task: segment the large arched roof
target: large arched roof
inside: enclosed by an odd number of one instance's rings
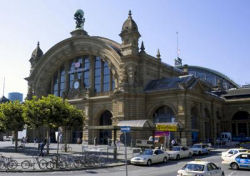
[[[38,62],[37,62],[32,71],[27,79],[31,81],[35,90],[41,94],[45,94],[46,90],[43,85],[49,85],[49,79],[54,73],[54,71],[58,69],[63,63],[71,59],[80,55],[90,54],[91,55],[99,56],[103,59],[108,62],[109,66],[114,74],[116,80],[119,73],[121,60],[119,51],[120,51],[119,44],[111,40],[99,37],[93,37],[84,35],[77,36],[71,37],[60,42],[56,44],[46,52]]]
[[[199,66],[192,66],[188,65],[188,71],[189,73],[196,72],[200,72],[198,71],[205,73],[205,74],[207,73],[215,76],[221,79],[225,82],[231,85],[232,87],[229,88],[239,88],[240,86],[228,77],[225,75],[219,72],[212,69],[207,68]],[[200,76],[195,75],[198,77]]]

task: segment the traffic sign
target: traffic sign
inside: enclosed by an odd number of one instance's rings
[[[130,126],[121,126],[121,131],[125,133],[130,132],[131,129]]]

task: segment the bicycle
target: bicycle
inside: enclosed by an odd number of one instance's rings
[[[1,155],[0,158],[0,169],[8,169],[6,170],[10,169],[14,169],[18,166],[18,162],[10,157],[5,157]]]
[[[25,160],[21,162],[21,167],[24,169],[30,169],[28,168],[33,167],[34,170],[35,168],[36,163],[41,170],[46,169],[48,162],[44,159],[40,159],[39,161],[39,157],[32,157],[33,161],[31,160]]]
[[[60,149],[62,150],[60,151],[65,151],[65,148],[67,152],[71,152],[72,150],[72,148],[69,144],[63,144]],[[66,147],[64,146],[66,145]]]
[[[51,160],[47,162],[47,166],[46,164],[47,169],[51,169],[56,168],[65,169],[67,165],[66,162],[61,159],[59,158],[61,157],[55,156],[51,157]]]

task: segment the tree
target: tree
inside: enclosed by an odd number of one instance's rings
[[[71,105],[66,101],[65,102],[62,98],[52,95],[48,95],[47,97],[43,97],[39,99],[36,97],[34,97],[30,100],[26,100],[25,105],[24,112],[25,116],[25,121],[28,125],[28,126],[32,128],[36,128],[40,126],[46,126],[47,128],[47,141],[49,141],[49,136],[51,127],[52,128],[57,128],[61,126],[64,126],[78,124],[83,124],[83,114],[82,112]],[[47,142],[47,153],[49,153],[49,147]]]
[[[0,105],[0,126],[1,130],[7,131],[9,130],[14,131],[15,149],[15,151],[17,151],[18,139],[18,131],[23,129],[25,122],[24,124],[23,109],[23,103],[22,105],[19,101],[15,101],[13,102],[8,102],[1,104]]]

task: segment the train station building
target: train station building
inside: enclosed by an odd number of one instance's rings
[[[164,134],[170,138],[174,138],[188,145],[200,141],[209,141],[214,142],[221,132],[230,132],[235,136],[250,136],[250,86],[242,87],[220,72],[205,67],[183,65],[181,58],[176,58],[174,66],[163,62],[159,50],[155,56],[149,55],[143,44],[138,44],[140,36],[139,28],[133,18],[130,11],[121,28],[121,32],[117,35],[121,36],[121,43],[102,37],[89,35],[83,28],[84,20],[83,16],[78,16],[76,29],[71,32],[71,36],[54,45],[45,54],[40,48],[39,42],[29,61],[31,65],[30,74],[26,79],[28,83],[28,99],[35,95],[39,97],[51,94],[62,97],[83,111],[87,117],[84,128],[81,124],[70,132],[72,143],[79,137],[93,144],[95,138],[99,144],[107,144],[108,139],[118,138],[122,133],[118,130],[115,136],[113,128],[123,121],[128,121],[131,126],[136,126],[136,122],[141,122],[146,120],[155,125],[167,124],[168,125],[176,125],[175,131],[166,129]],[[147,139],[153,134],[149,131],[131,131],[132,144],[136,139]],[[31,138],[38,134],[29,133]]]

